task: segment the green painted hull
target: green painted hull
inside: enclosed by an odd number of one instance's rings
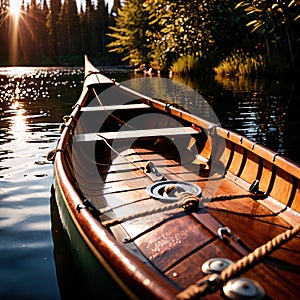
[[[55,197],[60,219],[61,221],[70,251],[72,257],[79,275],[76,285],[80,285],[86,292],[86,299],[126,299],[127,297],[108,273],[95,256],[81,235],[80,232],[73,221],[65,201],[65,198],[58,183],[55,174],[54,177],[54,183]]]

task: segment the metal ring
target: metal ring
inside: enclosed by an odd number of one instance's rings
[[[178,197],[176,195],[176,190],[178,193],[185,192],[189,193],[196,196],[197,196],[201,195],[202,191],[200,187],[190,182],[166,180],[165,181],[161,181],[155,182],[149,186],[148,186],[146,190],[149,195],[157,199],[164,201],[178,201]],[[169,186],[175,186],[175,189],[173,189],[173,192],[166,193],[166,189],[167,190]]]

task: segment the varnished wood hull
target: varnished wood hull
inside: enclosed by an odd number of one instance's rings
[[[73,228],[69,233],[70,244],[77,249],[78,260],[83,262],[87,254],[94,259],[93,267],[103,269],[129,298],[156,299],[175,299],[180,293],[206,276],[200,268],[209,258],[220,257],[229,259],[234,262],[247,255],[279,234],[299,224],[300,198],[300,170],[298,166],[277,154],[237,134],[210,123],[177,108],[143,96],[115,84],[101,75],[87,62],[87,75],[83,92],[63,130],[54,161],[55,186],[61,218],[66,229]],[[300,278],[300,243],[298,235],[253,267],[243,270],[242,276],[256,280],[264,289],[267,298],[296,299],[300,297],[298,285]],[[202,189],[202,198],[212,199],[203,206],[193,207],[187,211],[180,208],[164,210],[173,200],[154,197],[148,194],[154,180],[163,178],[172,182],[191,183]],[[112,89],[113,98],[101,108],[96,106],[101,90]],[[222,287],[202,294],[204,298],[225,298]],[[155,164],[159,173],[145,172],[148,160]],[[82,246],[75,245],[77,239],[72,236],[80,236]],[[118,101],[121,97],[123,105],[118,107]],[[137,123],[130,122],[142,115]],[[234,235],[228,237],[228,227]],[[97,287],[96,276],[92,286]],[[249,190],[255,181],[256,188]],[[110,220],[118,221],[109,225]],[[125,220],[129,215],[134,217]]]

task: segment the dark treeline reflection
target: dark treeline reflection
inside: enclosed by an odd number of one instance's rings
[[[245,136],[257,143],[264,145],[277,152],[299,163],[300,127],[299,115],[300,107],[300,91],[296,81],[289,81],[257,78],[241,77],[231,77],[217,76],[213,79],[210,78],[199,80],[192,79],[174,75],[173,79],[180,82],[188,85],[199,92],[213,108],[222,126]],[[195,110],[199,109],[191,104],[189,109]]]

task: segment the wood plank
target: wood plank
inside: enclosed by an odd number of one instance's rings
[[[249,198],[244,198],[242,199],[237,199],[218,202],[211,202],[206,205],[208,210],[221,224],[230,228],[234,235],[238,236],[240,240],[248,249],[253,250],[258,247],[267,242],[277,235],[289,228],[289,224],[276,215],[259,203]],[[296,246],[300,247],[300,239],[296,238],[281,250],[277,250],[272,256],[297,265],[299,266],[300,257],[300,253],[295,252]],[[294,256],[287,255],[288,251],[293,249]]]
[[[213,237],[211,233],[206,228],[189,216],[184,213],[175,215],[164,222],[163,226],[154,229],[140,238],[136,240],[136,244],[144,254],[154,265],[162,270],[165,270],[169,268],[178,261],[179,261],[194,251],[210,241]]]
[[[281,169],[277,168],[276,169],[276,175],[272,189],[269,195],[283,204],[287,206],[289,201],[291,194],[293,186],[293,177],[288,173]]]
[[[258,156],[253,153],[249,151],[247,151],[247,157],[244,168],[243,168],[241,173],[240,178],[246,181],[251,184],[252,183],[257,179],[259,167],[259,160]]]
[[[150,106],[146,104],[142,103],[136,103],[132,104],[116,105],[93,106],[81,107],[80,111],[82,112],[101,111],[107,111],[122,110],[135,109],[150,108]]]
[[[241,169],[242,164],[244,155],[244,148],[239,145],[235,145],[233,158],[228,170],[230,172],[235,175],[239,174],[239,173]]]
[[[291,203],[291,208],[293,209],[300,214],[300,181],[297,181],[297,184],[295,184],[295,189],[296,189],[294,198],[292,204]]]
[[[188,135],[197,134],[199,132],[190,127],[172,127],[170,128],[157,128],[153,129],[133,130],[125,131],[111,132],[91,133],[75,135],[75,142],[100,141],[104,139],[108,140],[121,139],[135,138],[136,139],[144,137],[168,136]]]
[[[261,168],[262,168],[260,176],[258,179],[259,179],[259,189],[266,193],[266,191],[267,193],[271,184],[272,186],[273,182],[272,183],[273,170],[272,163],[268,162],[267,160],[263,160],[261,164]]]
[[[221,257],[230,259],[234,262],[241,258],[241,257],[220,240],[213,240],[213,243],[208,244],[207,246],[201,249],[166,272],[166,275],[180,286],[184,288],[194,283],[205,276],[201,270],[202,264],[208,259],[216,257]],[[260,284],[265,290],[268,299],[277,299],[279,294],[281,299],[296,299],[294,295],[300,295],[300,291],[298,287],[298,283],[300,278],[299,274],[292,274],[284,270],[274,267],[271,263],[267,262],[266,264],[260,264],[243,274],[242,277],[252,278]],[[200,299],[214,299],[214,295],[218,299],[223,299],[221,292],[218,292],[218,297],[214,294],[208,294]]]
[[[240,256],[230,248],[227,244],[223,242],[219,239],[214,239],[208,244],[197,251],[167,271],[166,275],[180,286],[183,288],[185,288],[191,284],[199,280],[206,275],[202,273],[201,268],[205,261],[211,258],[219,257],[231,259],[233,261],[239,260]]]

